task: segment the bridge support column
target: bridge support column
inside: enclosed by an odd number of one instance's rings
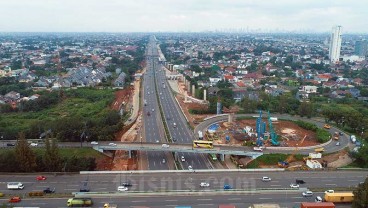
[[[225,161],[225,154],[220,154],[220,159],[221,161]]]
[[[129,150],[128,152],[129,158],[132,158],[132,150]]]

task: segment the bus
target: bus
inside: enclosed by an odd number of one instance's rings
[[[210,152],[209,157],[212,161],[217,161],[217,155],[213,153],[211,153]]]
[[[211,141],[195,140],[193,142],[193,147],[196,148],[203,148],[212,149],[213,147],[213,142]]]

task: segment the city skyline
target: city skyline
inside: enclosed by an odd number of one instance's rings
[[[156,1],[140,0],[125,2],[115,0],[103,1],[92,0],[88,1],[84,0],[75,1],[69,0],[54,0],[50,1],[42,0],[29,1],[23,0],[3,1],[0,10],[0,18],[4,20],[0,22],[0,32],[195,32],[212,31],[245,32],[307,32],[329,32],[331,27],[335,25],[344,25],[344,33],[368,33],[368,29],[365,25],[364,19],[368,19],[368,14],[363,10],[368,7],[368,2],[360,0],[353,3],[344,1],[330,1],[304,0],[300,1],[282,0],[276,4],[269,1],[258,2],[249,0],[245,1],[237,0],[230,1],[220,0],[215,2],[207,0],[198,1],[190,0],[178,0],[174,1],[164,0]]]

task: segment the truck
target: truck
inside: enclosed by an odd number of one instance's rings
[[[278,204],[254,204],[250,207],[253,208],[280,208],[280,205]]]
[[[235,205],[226,204],[228,205],[224,204],[221,204],[217,207],[220,208],[236,208]]]
[[[333,139],[335,140],[339,140],[339,132],[334,132]]]
[[[309,153],[309,157],[312,159],[318,159],[322,158],[322,154],[320,153]]]
[[[270,119],[273,123],[274,122],[278,121],[278,118],[276,117],[270,117]]]
[[[302,202],[300,208],[335,208],[335,207],[334,203],[330,202]]]
[[[354,197],[354,196],[353,192],[342,192],[338,193],[334,192],[336,193],[325,193],[324,200],[326,202],[332,202],[339,203],[348,202],[352,202]]]
[[[118,207],[117,204],[115,204],[105,203],[103,207],[104,208],[117,208]]]
[[[24,189],[24,185],[20,182],[11,182],[7,183],[7,189],[12,190],[20,190]]]
[[[72,198],[68,199],[67,203],[67,207],[89,207],[93,205],[92,199],[88,198]]]

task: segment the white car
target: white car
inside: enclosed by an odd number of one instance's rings
[[[156,110],[152,109],[152,113],[153,112]]]
[[[271,178],[266,176],[264,176],[263,178],[262,176],[262,181],[268,182],[266,181],[271,181]]]
[[[39,146],[38,145],[38,143],[33,143],[33,142],[29,145],[33,147]]]
[[[167,144],[162,144],[162,147],[165,148],[169,148],[169,145]]]
[[[128,187],[124,186],[119,186],[117,189],[117,191],[128,191]]]
[[[91,145],[98,145],[98,142],[94,141],[93,142],[92,140]]]
[[[118,146],[114,143],[109,143],[109,146]]]
[[[290,187],[293,188],[299,188],[299,185],[297,184],[290,184]]]
[[[188,170],[193,172],[194,171],[192,167],[193,166],[188,166]]]
[[[313,196],[313,192],[311,191],[306,191],[301,194],[305,197],[308,197]]]
[[[210,185],[210,184],[205,182],[201,182],[200,185],[200,187],[209,187]]]
[[[183,156],[181,156],[181,161],[184,162],[185,162],[185,157]]]
[[[259,151],[262,152],[263,151],[263,147],[253,147],[254,152],[255,151]]]

